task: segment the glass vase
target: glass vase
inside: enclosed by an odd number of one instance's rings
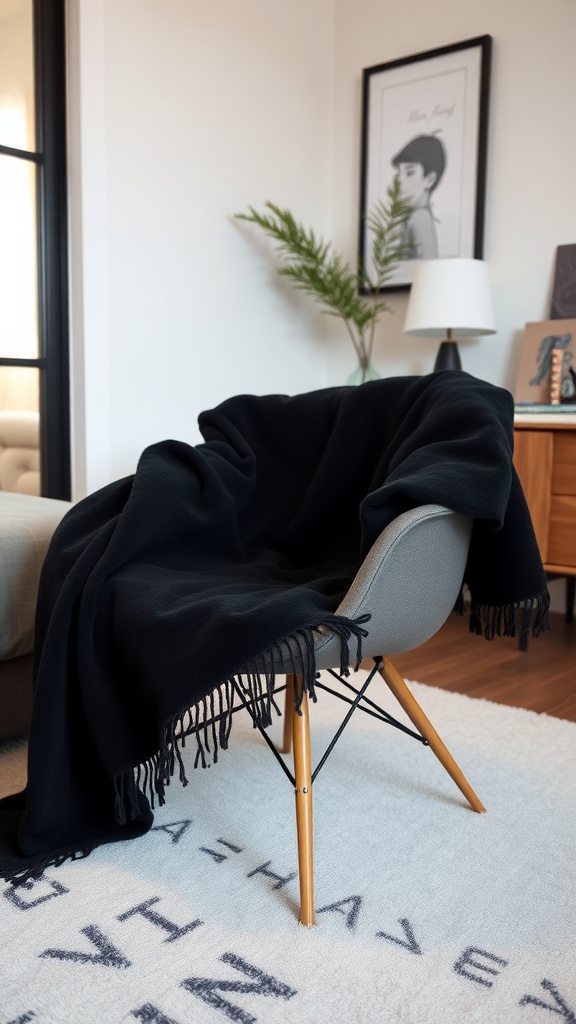
[[[356,368],[348,378],[346,382],[347,385],[358,385],[368,381],[381,379],[380,375],[372,365],[370,361],[365,362],[359,361]]]

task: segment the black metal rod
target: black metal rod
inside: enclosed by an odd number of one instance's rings
[[[295,787],[295,778],[289,770],[274,744],[270,739],[268,735],[255,716],[248,702],[246,702],[238,684],[234,681],[234,688],[242,702],[242,706],[247,709],[255,725],[258,729],[284,772],[290,781],[293,787]],[[252,700],[250,704],[255,703]]]
[[[352,705],[353,701],[348,697],[329,686],[317,680],[315,683],[315,687],[322,690],[347,703]],[[384,723],[388,723],[388,718],[385,713],[381,714],[377,711],[371,710],[360,703],[357,705],[358,709]]]
[[[377,709],[375,712],[368,708],[364,707],[362,703],[358,703],[357,709],[369,715],[386,724],[388,724],[414,738],[418,740],[425,746],[429,746],[428,741],[421,735],[397,720],[387,712],[380,708],[371,701],[367,702]],[[354,703],[349,698],[333,689],[318,681],[315,682],[316,688],[322,689],[348,704]],[[354,692],[358,692],[352,687],[349,688]],[[362,699],[367,701],[365,695]]]
[[[356,688],[340,675],[333,670],[329,669],[328,672],[343,685],[349,689],[356,694],[358,692]],[[386,714],[378,705],[369,698],[365,696],[364,701],[376,710]]]
[[[329,745],[325,751],[320,761],[311,776],[311,782],[313,783],[323,765],[326,761],[353,714],[381,663],[379,660],[370,673],[361,689],[358,693],[349,710]]]
[[[387,722],[389,724],[420,740],[424,745],[429,746],[428,741],[420,734],[399,722],[390,713],[386,711],[366,696],[364,696],[363,700],[382,715]],[[349,682],[332,670],[328,670],[340,683],[355,693],[359,692]],[[381,663],[381,659],[374,659],[375,662]],[[364,708],[360,705],[360,710],[367,710]]]

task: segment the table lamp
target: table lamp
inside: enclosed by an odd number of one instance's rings
[[[456,339],[490,334],[496,331],[487,264],[481,260],[469,258],[443,258],[417,262],[411,288],[404,329],[405,334],[442,338],[433,370],[461,369],[461,362]]]

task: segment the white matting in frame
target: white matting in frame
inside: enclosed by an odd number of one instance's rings
[[[489,72],[491,36],[484,36],[365,69],[363,75],[362,187],[360,237],[360,259],[366,258],[366,270],[371,274],[369,247],[365,241],[365,215],[379,199],[385,200],[387,190],[398,173],[403,193],[413,204],[413,214],[409,222],[409,233],[412,246],[411,257],[404,260],[385,287],[392,288],[410,285],[418,258],[482,257]]]

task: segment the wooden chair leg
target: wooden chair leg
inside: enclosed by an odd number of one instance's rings
[[[311,752],[308,695],[304,693],[301,705],[301,716],[294,710],[292,716],[293,728],[295,789],[300,893],[300,923],[306,926],[314,926],[313,851],[312,784],[311,777]],[[296,676],[296,684],[299,688],[302,684],[300,676]]]
[[[467,781],[453,758],[410,691],[406,684],[387,656],[379,670],[385,681],[403,709],[421,734],[428,742],[433,752],[459,788],[470,804],[473,810],[480,813],[486,810],[476,794]]]
[[[292,748],[292,723],[294,707],[294,675],[286,675],[285,707],[284,712],[284,724],[283,741],[282,745],[279,749],[281,753],[290,753]]]

